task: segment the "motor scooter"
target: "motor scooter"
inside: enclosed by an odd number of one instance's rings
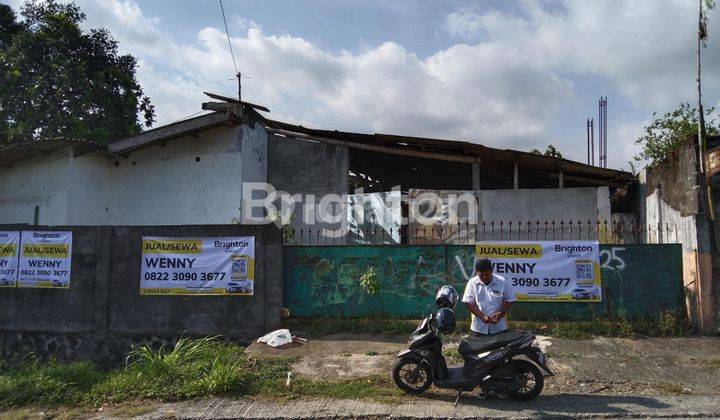
[[[545,356],[539,348],[532,345],[535,336],[529,331],[504,332],[483,337],[466,337],[460,344],[458,350],[464,361],[462,366],[447,366],[442,351],[442,338],[435,321],[436,312],[423,319],[411,336],[409,349],[403,351],[398,354],[392,373],[393,380],[400,389],[409,394],[421,394],[433,385],[442,388],[458,390],[456,406],[463,391],[472,391],[478,386],[485,395],[496,394],[504,394],[515,400],[527,401],[535,398],[541,393],[544,385],[544,378],[554,375],[547,366]]]

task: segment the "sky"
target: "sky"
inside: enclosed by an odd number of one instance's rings
[[[630,170],[628,163],[638,150],[634,141],[654,116],[673,110],[682,102],[696,103],[696,43],[698,4],[695,0],[572,0],[506,1],[373,0],[353,1],[311,0],[223,0],[232,47],[242,79],[242,99],[269,107],[268,117],[313,128],[409,135],[470,141],[488,146],[528,151],[553,144],[566,158],[586,162],[586,118],[596,118],[599,96],[608,96],[608,167]],[[85,28],[107,27],[119,43],[120,51],[139,58],[137,78],[157,109],[157,127],[198,113],[205,98],[203,90],[237,97],[237,83],[218,0],[76,0],[87,16]],[[720,6],[709,13],[708,44],[703,50],[703,106],[720,106]],[[19,11],[21,0],[9,0],[9,4]]]

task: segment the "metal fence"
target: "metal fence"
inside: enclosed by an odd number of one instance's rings
[[[285,245],[376,245],[380,244],[395,245],[433,245],[444,244],[467,245],[480,241],[580,240],[596,240],[601,243],[612,244],[665,243],[679,243],[677,225],[669,224],[646,225],[630,222],[592,221],[536,220],[532,221],[490,220],[476,225],[468,223],[462,224],[410,225],[401,227],[397,230],[374,227],[347,230],[343,235],[329,234],[322,228],[308,227],[296,229],[287,226],[283,227],[283,241]]]

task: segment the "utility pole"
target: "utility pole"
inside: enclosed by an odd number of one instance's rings
[[[238,72],[236,76],[237,77],[238,85],[238,101],[242,101],[241,90],[241,72]]]
[[[699,17],[698,26],[697,49],[697,79],[696,77],[698,96],[698,132],[699,154],[699,162],[701,175],[705,176],[706,170],[706,164],[705,159],[707,146],[706,143],[705,133],[704,114],[702,102],[701,85],[701,45],[707,34],[703,18],[703,0],[699,0]]]
[[[703,0],[699,0],[699,15],[698,26],[697,49],[697,77],[698,107],[698,144],[699,176],[700,184],[706,188],[700,188],[701,196],[704,192],[704,200],[706,207],[706,211],[709,217],[712,231],[714,231],[714,224],[715,220],[711,181],[707,174],[709,174],[706,161],[707,151],[707,143],[705,126],[704,121],[704,112],[702,102],[701,79],[701,50],[704,41],[707,37],[706,19],[704,15],[703,6]]]

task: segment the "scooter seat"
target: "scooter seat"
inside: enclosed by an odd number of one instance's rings
[[[462,355],[477,354],[482,352],[499,348],[519,339],[530,335],[530,333],[520,331],[522,332],[503,332],[491,335],[478,337],[473,336],[463,339],[458,348],[459,353]]]

